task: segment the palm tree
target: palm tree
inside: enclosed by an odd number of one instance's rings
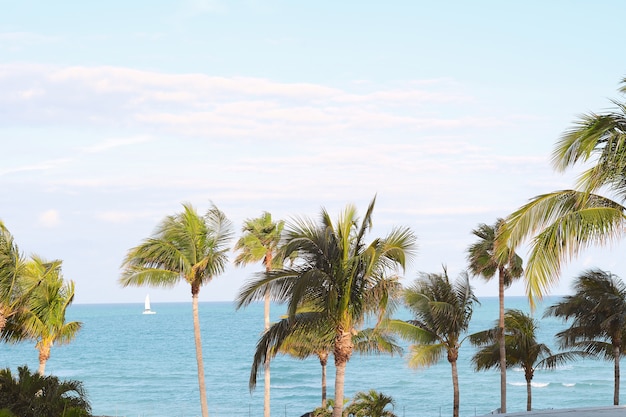
[[[391,411],[386,408],[391,405],[392,410],[395,405],[393,398],[373,389],[368,392],[358,392],[355,396],[351,404],[347,408],[347,413],[349,416],[360,417],[398,417]]]
[[[499,339],[500,375],[501,413],[506,413],[506,361],[504,303],[504,292],[511,284],[513,280],[519,278],[523,274],[522,259],[514,252],[506,250],[501,258],[496,257],[495,246],[497,232],[504,223],[504,219],[498,219],[494,225],[481,224],[472,232],[479,240],[468,247],[468,252],[469,272],[475,276],[481,276],[488,281],[498,274],[499,318]]]
[[[548,346],[535,340],[539,322],[520,310],[508,309],[505,315],[505,327],[506,331],[505,340],[507,356],[506,367],[520,366],[524,370],[527,392],[527,411],[532,411],[532,380],[536,369],[553,369],[558,365],[574,359],[580,356],[585,356],[584,352],[578,351],[566,352],[553,354]],[[500,332],[499,321],[495,321],[497,327],[470,335],[470,342],[480,348],[471,359],[477,371],[501,367],[499,334]]]
[[[0,370],[0,409],[7,409],[16,415],[22,417],[66,417],[73,416],[86,417],[90,416],[91,407],[88,401],[84,387],[80,381],[70,380],[63,381],[54,376],[43,376],[37,373],[31,373],[27,366],[18,367],[18,375],[14,376],[9,368]]]
[[[26,266],[26,260],[20,251],[11,234],[2,221],[0,221],[0,332],[3,338],[14,337],[10,334],[6,334],[5,329],[9,320],[21,310],[27,298],[29,290],[23,281],[23,277]]]
[[[318,326],[316,313],[306,308],[300,308],[292,319],[285,317],[271,326],[258,341],[250,376],[250,389],[255,388],[259,365],[278,354],[285,354],[302,360],[315,355],[320,363],[322,370],[321,382],[322,388],[322,395],[321,408],[325,409],[327,405],[326,392],[326,369],[328,358],[333,350],[335,333],[330,325]],[[354,351],[362,354],[374,354],[387,353],[392,355],[404,352],[392,336],[379,327],[364,329],[356,332],[353,337]]]
[[[463,334],[467,331],[473,311],[474,304],[478,302],[470,285],[468,276],[465,272],[454,284],[450,282],[445,268],[442,274],[430,273],[421,275],[412,286],[405,289],[404,296],[405,304],[411,311],[415,318],[407,321],[395,320],[390,321],[389,327],[397,332],[401,337],[413,343],[410,347],[411,352],[408,363],[410,368],[418,368],[427,367],[436,363],[447,353],[447,361],[451,364],[453,387],[453,417],[459,417],[459,389],[457,363],[460,347],[464,340]]]
[[[76,321],[66,322],[66,312],[74,297],[74,281],[65,282],[62,276],[61,269],[62,262],[58,260],[48,262],[37,256],[33,256],[28,265],[26,274],[30,280],[41,283],[31,293],[27,303],[26,310],[20,314],[20,319],[22,330],[25,336],[36,341],[35,347],[39,350],[39,374],[44,376],[46,364],[50,356],[50,352],[53,344],[61,345],[70,343],[74,339],[83,324]]]
[[[182,212],[168,216],[160,223],[152,237],[145,240],[139,245],[129,250],[122,265],[123,271],[119,281],[122,286],[138,286],[147,285],[157,287],[173,287],[182,280],[191,286],[194,335],[202,416],[208,417],[208,406],[206,398],[206,392],[198,310],[198,298],[201,286],[209,282],[217,275],[223,272],[227,263],[228,244],[232,237],[231,223],[219,209],[213,205],[204,216],[200,216],[190,204],[186,203]]]
[[[541,297],[546,290],[558,280],[562,263],[572,259],[589,246],[606,244],[624,236],[626,229],[626,210],[624,203],[626,196],[626,139],[626,103],[613,102],[615,110],[603,114],[587,113],[574,123],[574,127],[564,133],[552,153],[552,163],[556,170],[564,171],[577,165],[591,162],[592,166],[580,174],[575,189],[562,190],[536,196],[509,216],[498,240],[499,252],[507,248],[516,248],[527,238],[532,237],[525,275],[528,295],[533,306],[535,297]],[[624,79],[621,91],[626,93],[626,79]]]
[[[244,221],[242,230],[243,234],[241,238],[236,242],[234,249],[239,252],[235,260],[235,265],[239,266],[260,261],[262,261],[267,274],[273,269],[282,267],[282,259],[279,254],[279,246],[284,226],[284,221],[273,222],[270,213],[264,212],[260,217]],[[270,417],[270,357],[268,355],[264,365],[264,417]],[[270,298],[269,291],[266,291],[264,298],[264,330],[267,331],[270,326]]]
[[[304,218],[296,220],[286,234],[285,257],[297,252],[297,257],[293,265],[269,273],[248,282],[241,290],[237,300],[239,308],[263,297],[268,286],[275,301],[288,303],[288,317],[293,319],[299,307],[306,305],[312,306],[311,325],[321,327],[330,325],[334,333],[333,352],[336,372],[333,417],[341,417],[344,394],[345,368],[354,350],[352,337],[368,317],[376,316],[381,320],[388,312],[390,275],[395,275],[399,268],[404,268],[408,257],[413,253],[415,238],[409,228],[394,228],[390,234],[383,238],[378,238],[368,244],[364,241],[366,232],[371,228],[375,198],[370,204],[363,220],[359,221],[355,207],[349,204],[334,224],[326,210],[322,209],[320,224]]]
[[[592,269],[582,272],[575,280],[573,286],[575,293],[565,297],[559,302],[547,308],[544,315],[559,317],[565,320],[573,319],[569,328],[557,334],[557,338],[562,347],[574,347],[581,348],[590,353],[614,362],[614,405],[619,405],[620,373],[620,359],[624,354],[624,342],[626,334],[626,286],[621,279],[611,273],[597,269]]]

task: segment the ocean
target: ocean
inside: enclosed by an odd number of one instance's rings
[[[83,321],[83,327],[72,344],[53,347],[46,374],[83,381],[95,415],[122,417],[195,417],[200,415],[191,307],[189,303],[153,303],[152,308],[157,314],[143,315],[143,302],[132,304],[71,305],[67,319]],[[257,304],[238,310],[230,302],[201,302],[199,307],[210,417],[263,416],[263,376],[254,392],[248,390],[248,378],[255,345],[263,326],[263,305]],[[396,415],[400,417],[435,417],[452,415],[452,385],[450,364],[445,360],[427,369],[413,370],[407,367],[406,356],[361,356],[355,353],[347,366],[345,391],[348,398],[358,392],[374,389],[394,398]],[[552,371],[536,370],[532,391],[534,409],[611,406],[613,397],[613,366],[611,362],[587,359],[568,364]],[[271,364],[271,416],[298,417],[321,403],[321,368],[316,357],[302,360],[279,355]],[[488,414],[499,407],[499,370],[475,372],[469,361],[475,349],[466,341],[462,347],[459,360],[460,415],[466,417]],[[38,366],[37,352],[32,342],[14,345],[3,344],[0,348],[0,366],[14,369],[26,363],[34,372]],[[525,411],[527,394],[522,369],[511,369],[507,375],[507,412]],[[492,327],[497,319],[498,299],[480,298],[481,305],[475,307],[470,333]],[[555,318],[541,319],[542,309],[559,298],[548,296],[536,311],[534,316],[540,319],[539,340],[555,349],[554,334],[567,326]],[[523,297],[507,297],[504,306],[529,311],[527,299]],[[328,397],[332,399],[334,388],[334,368],[331,357],[328,367]],[[284,306],[272,305],[272,317],[275,321],[286,311]],[[406,310],[401,309],[393,316],[403,319],[411,318]]]

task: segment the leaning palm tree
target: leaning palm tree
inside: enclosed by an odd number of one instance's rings
[[[391,320],[388,327],[397,332],[403,338],[413,343],[410,347],[411,351],[408,364],[412,368],[421,368],[436,364],[445,353],[451,366],[453,388],[453,416],[458,417],[460,404],[457,362],[461,345],[464,340],[463,334],[467,331],[473,311],[474,304],[478,302],[470,285],[468,275],[464,272],[456,282],[450,283],[445,267],[442,274],[430,273],[421,275],[414,284],[406,289],[404,295],[405,304],[414,315],[414,319],[406,321],[398,320]]]
[[[61,272],[61,260],[49,262],[37,256],[33,256],[28,265],[26,274],[28,279],[40,283],[31,293],[26,306],[26,310],[19,314],[23,336],[37,341],[35,346],[39,353],[39,374],[44,376],[46,364],[50,356],[51,349],[54,344],[61,345],[70,343],[75,337],[83,323],[76,321],[66,322],[66,312],[74,297],[74,281],[65,282]]]
[[[467,256],[469,272],[475,276],[481,276],[486,280],[491,280],[497,273],[498,277],[499,319],[499,345],[500,367],[500,390],[501,400],[500,413],[506,413],[506,371],[505,322],[504,292],[514,280],[520,277],[523,273],[522,260],[515,252],[506,250],[502,257],[498,257],[495,250],[496,235],[504,223],[504,219],[498,219],[494,225],[481,224],[471,232],[479,239],[469,247]]]
[[[288,317],[293,318],[300,306],[307,305],[313,309],[310,320],[313,327],[331,326],[334,335],[333,350],[335,365],[335,396],[333,417],[340,417],[342,413],[346,365],[354,350],[353,333],[359,329],[368,317],[384,317],[389,310],[389,279],[405,267],[407,259],[413,252],[415,244],[414,234],[407,228],[396,228],[384,238],[377,238],[367,245],[365,235],[372,225],[372,216],[375,198],[370,204],[363,220],[359,221],[355,206],[347,206],[335,224],[326,210],[322,209],[321,219],[318,224],[309,219],[297,219],[286,233],[285,257],[297,252],[296,262],[289,266],[249,281],[241,290],[237,300],[239,308],[263,297],[268,286],[275,301],[288,303]]]
[[[520,310],[508,309],[505,315],[505,326],[506,332],[505,339],[507,356],[506,367],[520,366],[524,371],[527,393],[527,402],[526,407],[527,411],[532,411],[532,380],[537,369],[553,369],[559,365],[585,355],[582,351],[563,352],[554,354],[546,344],[538,342],[536,336],[539,322]],[[499,336],[500,328],[497,320],[495,328],[475,333],[470,336],[470,342],[480,348],[471,359],[477,371],[501,367],[499,343]]]
[[[234,249],[239,253],[235,259],[235,265],[239,266],[262,261],[267,274],[273,269],[282,267],[282,258],[279,253],[279,246],[284,226],[284,221],[273,222],[270,213],[264,212],[260,217],[252,219],[245,220],[242,229],[243,235],[236,243]],[[270,358],[268,354],[264,367],[264,417],[270,417]],[[267,331],[270,326],[270,294],[267,290],[264,297],[264,330]]]
[[[579,174],[576,188],[557,191],[537,196],[509,216],[498,240],[499,252],[507,248],[516,248],[528,238],[532,238],[525,272],[527,292],[534,307],[534,297],[540,297],[558,280],[562,263],[572,259],[589,246],[606,244],[624,236],[626,229],[626,180],[626,103],[614,102],[615,110],[602,114],[589,113],[579,117],[572,128],[564,133],[552,153],[552,163],[556,170],[564,171],[578,164],[592,163],[591,167]],[[621,92],[626,92],[626,79],[624,79]]]
[[[614,362],[614,405],[619,405],[620,375],[620,358],[624,356],[624,343],[626,336],[626,286],[623,281],[616,276],[608,272],[595,269],[583,271],[575,280],[573,286],[575,293],[565,297],[559,302],[547,308],[544,315],[559,317],[565,320],[573,319],[569,328],[557,334],[557,338],[562,347],[578,347],[589,353]]]
[[[373,389],[367,392],[360,392],[356,393],[352,401],[346,409],[348,415],[356,417],[398,417],[392,412],[394,411],[388,409],[389,405],[393,409],[395,405],[393,398]]]
[[[201,217],[189,203],[183,205],[184,210],[180,213],[168,216],[161,222],[152,236],[139,245],[129,250],[122,265],[123,271],[119,281],[122,286],[138,286],[147,285],[157,287],[173,287],[182,280],[191,286],[194,335],[202,416],[207,417],[208,412],[198,310],[198,298],[201,286],[207,283],[224,271],[228,259],[229,243],[232,237],[231,223],[219,209],[214,205]]]

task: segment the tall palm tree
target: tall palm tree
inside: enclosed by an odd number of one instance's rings
[[[232,227],[230,221],[214,204],[203,217],[189,204],[185,203],[182,212],[168,216],[160,223],[152,237],[145,240],[139,245],[129,250],[122,265],[123,270],[119,281],[122,286],[138,286],[147,285],[155,287],[173,287],[182,280],[191,286],[194,335],[202,416],[208,417],[208,406],[206,398],[206,391],[198,310],[198,298],[201,286],[207,283],[224,271],[228,259],[229,243],[232,237]]]
[[[270,213],[264,212],[260,217],[252,219],[245,220],[242,229],[243,234],[236,243],[234,249],[239,252],[235,260],[235,265],[239,266],[262,261],[267,274],[273,269],[282,267],[282,259],[279,253],[279,245],[284,227],[284,221],[273,222]],[[264,417],[270,417],[270,358],[268,354],[264,366]],[[270,294],[267,290],[264,297],[264,330],[267,331],[270,326]]]
[[[500,413],[506,413],[506,369],[505,322],[504,291],[510,286],[514,279],[521,277],[523,271],[521,258],[513,251],[505,250],[504,256],[498,257],[495,250],[495,244],[498,231],[504,223],[504,219],[499,218],[493,226],[481,224],[471,232],[479,239],[469,247],[467,258],[469,263],[468,268],[470,273],[475,276],[481,276],[487,281],[492,279],[497,273],[498,277],[499,319],[499,345],[500,367],[500,388],[501,400]]]
[[[268,286],[275,301],[288,303],[288,317],[294,317],[299,307],[306,305],[312,306],[311,323],[320,327],[330,325],[334,335],[333,352],[335,364],[335,396],[333,417],[340,417],[342,413],[346,365],[354,350],[353,333],[359,329],[368,317],[377,316],[380,320],[389,310],[389,278],[404,268],[408,257],[412,255],[415,244],[414,234],[407,228],[394,228],[389,235],[366,244],[365,236],[372,224],[372,216],[375,198],[370,204],[363,220],[359,220],[355,206],[348,205],[334,224],[326,210],[322,209],[319,225],[309,219],[297,219],[286,233],[285,257],[297,252],[297,258],[293,264],[250,281],[243,287],[238,296],[238,306],[244,306],[263,297]]]
[[[626,229],[626,209],[624,205],[626,197],[626,103],[614,102],[615,110],[602,114],[590,113],[580,116],[572,128],[566,131],[557,143],[552,155],[552,163],[555,169],[562,172],[579,164],[591,163],[591,167],[580,173],[575,189],[560,190],[537,196],[508,216],[498,240],[499,251],[505,248],[516,248],[528,238],[532,237],[525,273],[527,290],[532,306],[536,297],[540,297],[558,280],[562,263],[572,259],[589,246],[606,244],[624,236]],[[626,79],[624,79],[621,91],[626,93]]]
[[[507,358],[506,367],[520,366],[524,370],[527,392],[527,402],[526,407],[527,411],[532,411],[532,380],[536,369],[554,369],[558,365],[585,355],[582,351],[555,353],[545,344],[537,342],[538,321],[520,310],[508,309],[505,315],[505,325],[506,333],[505,338]],[[499,323],[497,320],[495,328],[472,334],[469,338],[471,343],[480,347],[471,359],[477,371],[501,367],[499,334],[500,330]]]
[[[28,279],[40,283],[30,294],[25,311],[19,315],[22,329],[25,336],[36,341],[36,347],[39,352],[39,375],[45,375],[45,369],[53,344],[61,345],[70,343],[75,337],[83,323],[76,321],[66,322],[66,312],[74,297],[74,281],[64,282],[61,270],[62,262],[58,260],[48,262],[37,256],[33,256],[27,267],[27,273]]]
[[[626,334],[626,286],[621,279],[611,273],[597,269],[591,269],[583,272],[576,278],[573,284],[574,294],[565,297],[559,302],[547,308],[544,315],[559,317],[565,320],[573,319],[569,328],[557,334],[557,339],[562,347],[574,347],[581,348],[590,353],[614,362],[614,405],[619,405],[620,373],[620,359],[624,354],[624,342]]]
[[[453,416],[458,417],[460,404],[457,362],[460,348],[464,340],[463,334],[467,331],[473,311],[474,304],[478,302],[470,285],[468,275],[464,272],[456,282],[450,283],[445,267],[442,274],[430,273],[421,275],[414,284],[406,289],[404,295],[405,304],[414,315],[414,319],[406,321],[398,320],[392,320],[389,325],[391,329],[395,330],[401,337],[413,343],[410,347],[411,352],[408,363],[410,368],[421,368],[436,364],[445,353],[451,366],[453,388]]]
[[[360,417],[398,417],[388,407],[389,405],[393,409],[395,402],[393,398],[373,389],[367,392],[358,392],[351,403],[347,408],[347,412],[349,416]]]

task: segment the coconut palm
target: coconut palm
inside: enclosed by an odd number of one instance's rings
[[[0,370],[0,408],[4,408],[21,417],[68,417],[72,416],[83,417],[89,417],[91,409],[82,382],[73,380],[60,380],[54,376],[43,376],[37,373],[31,373],[27,366],[18,367],[18,375],[14,376],[9,368]]]
[[[404,293],[405,304],[414,315],[414,319],[406,321],[398,320],[391,320],[389,326],[403,338],[411,342],[408,366],[412,368],[421,368],[436,364],[445,353],[451,366],[453,388],[453,417],[459,417],[459,388],[457,362],[460,348],[464,340],[463,334],[467,331],[473,311],[474,304],[478,302],[470,285],[467,273],[462,273],[455,283],[451,283],[445,268],[442,274],[432,273],[422,274]]]
[[[229,243],[232,237],[232,227],[230,221],[214,204],[203,217],[190,205],[185,203],[182,212],[168,216],[160,223],[152,237],[145,240],[139,245],[129,250],[122,265],[123,271],[119,281],[122,286],[134,286],[173,287],[182,280],[191,286],[192,308],[200,397],[202,416],[207,417],[208,412],[198,310],[198,298],[201,286],[207,283],[224,271],[228,259]]]
[[[327,405],[326,392],[326,367],[329,356],[333,350],[335,333],[330,325],[318,326],[317,318],[318,314],[306,308],[301,308],[292,319],[285,317],[271,326],[258,341],[250,376],[250,389],[254,388],[260,364],[269,357],[273,358],[277,354],[285,354],[302,360],[315,355],[320,363],[322,369],[321,376],[322,395],[321,408],[325,409]],[[392,336],[379,327],[364,329],[356,332],[353,337],[354,350],[362,355],[387,353],[391,355],[402,353],[402,349]]]
[[[557,171],[564,171],[579,164],[591,163],[591,167],[580,173],[575,189],[562,190],[536,196],[509,216],[498,240],[498,246],[502,248],[516,248],[528,238],[532,237],[525,273],[527,290],[532,306],[536,297],[540,297],[558,280],[562,263],[572,259],[589,246],[606,244],[624,236],[626,229],[626,209],[624,205],[626,197],[626,103],[614,102],[615,110],[601,114],[589,113],[579,117],[572,128],[566,131],[557,143],[552,155],[552,164]],[[626,79],[624,79],[621,91],[626,93]]]
[[[7,325],[7,321],[14,317],[22,308],[28,297],[28,294],[32,287],[28,287],[24,282],[23,277],[27,262],[14,240],[12,235],[1,220],[0,223],[0,332],[4,339],[14,337],[14,335],[6,333],[5,328]]]
[[[557,353],[553,353],[546,344],[537,342],[538,321],[520,310],[508,309],[505,315],[505,338],[507,358],[506,364],[508,368],[518,366],[524,370],[527,392],[527,411],[532,411],[532,380],[537,369],[553,369],[559,365],[585,355],[583,351],[576,351]],[[480,348],[471,359],[477,371],[502,367],[500,359],[499,320],[494,328],[470,335],[470,342]]]
[[[282,258],[279,253],[279,245],[284,225],[283,221],[273,222],[270,213],[264,212],[260,217],[252,219],[245,220],[242,229],[243,234],[240,239],[236,242],[234,249],[239,252],[234,262],[238,266],[245,265],[256,262],[262,261],[266,272],[282,267]],[[268,354],[264,367],[264,417],[270,417],[270,358]],[[270,326],[270,296],[268,290],[264,297],[264,330],[267,331]]]
[[[409,228],[396,228],[384,238],[378,238],[367,245],[364,237],[372,224],[372,216],[375,198],[370,204],[363,220],[359,221],[355,207],[349,204],[334,224],[327,211],[322,208],[321,219],[318,224],[307,218],[297,219],[286,233],[285,257],[297,252],[297,258],[292,265],[251,280],[241,289],[237,302],[239,306],[244,306],[256,300],[262,299],[268,286],[275,301],[288,303],[288,317],[293,319],[299,307],[305,305],[312,306],[311,322],[320,327],[331,325],[334,335],[333,352],[336,372],[334,417],[341,417],[344,393],[345,369],[354,349],[352,336],[362,325],[368,317],[377,316],[380,320],[389,310],[389,278],[403,268],[414,249],[415,237]]]
[[[367,392],[360,392],[356,393],[352,401],[346,410],[346,411],[349,416],[360,417],[398,417],[392,411],[388,409],[389,405],[393,409],[395,405],[393,398],[373,389]]]
[[[23,336],[27,337],[36,341],[35,347],[39,352],[39,374],[44,375],[46,366],[53,344],[61,345],[70,343],[74,339],[83,324],[76,321],[66,322],[66,312],[74,297],[74,281],[64,282],[61,270],[62,262],[58,260],[49,262],[35,255],[28,264],[26,274],[28,279],[40,283],[30,294],[25,311],[19,314]]]
[[[620,373],[620,359],[624,354],[624,342],[626,334],[626,286],[621,279],[611,273],[597,269],[591,269],[583,272],[575,279],[573,284],[574,294],[565,297],[559,302],[547,308],[544,315],[559,317],[565,320],[573,319],[570,327],[556,335],[561,347],[577,347],[597,356],[614,362],[614,405],[619,405]]]
[[[498,219],[494,225],[481,224],[471,232],[479,239],[469,247],[467,256],[469,272],[475,276],[481,276],[489,282],[497,273],[498,277],[499,319],[500,384],[501,404],[500,409],[502,413],[506,413],[506,350],[505,343],[504,292],[514,280],[520,277],[523,273],[522,260],[515,252],[505,250],[502,257],[498,257],[495,250],[495,245],[497,232],[504,223],[504,219]]]

